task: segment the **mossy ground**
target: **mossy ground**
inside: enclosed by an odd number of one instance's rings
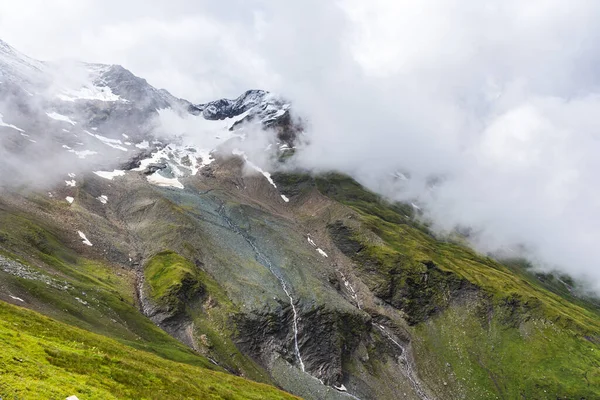
[[[300,174],[273,176],[284,194],[294,196],[316,190],[355,211],[347,236],[358,250],[350,255],[357,267],[355,273],[382,301],[404,311],[407,316],[419,375],[439,398],[514,398],[535,399],[600,398],[599,356],[600,320],[597,304],[579,300],[551,280],[542,281],[519,267],[480,255],[454,240],[439,240],[416,218],[410,205],[389,203],[342,175],[332,174],[315,178]],[[167,335],[139,312],[135,301],[133,272],[71,250],[73,232],[66,232],[33,214],[6,211],[0,203],[0,248],[5,256],[19,260],[41,274],[66,283],[64,288],[51,287],[42,281],[25,279],[1,272],[0,287],[27,298],[27,305],[57,320],[107,336],[98,336],[27,311],[0,303],[0,339],[2,344],[0,386],[4,398],[34,398],[39,393],[48,398],[79,394],[81,398],[166,398],[220,398],[286,396],[279,392],[259,386],[219,372],[219,368]],[[235,316],[240,310],[232,301],[232,290],[244,291],[239,277],[231,284],[222,276],[240,271],[222,269],[215,279],[195,261],[200,234],[188,208],[163,206],[173,216],[162,224],[147,224],[150,260],[144,267],[152,298],[180,312],[194,322],[194,333],[207,356],[214,358],[226,369],[259,381],[269,382],[268,374],[235,347]],[[203,240],[201,245],[213,260],[231,261],[218,244]],[[253,224],[256,237],[273,237],[268,220]],[[42,199],[39,204],[58,213],[65,207]],[[241,252],[235,254],[240,265],[252,258],[252,254]],[[218,228],[217,217],[203,211],[197,218],[214,218],[211,224]],[[314,292],[314,286],[302,280],[297,288]],[[237,239],[215,230],[229,241]]]
[[[146,281],[151,289],[151,297],[159,304],[166,305],[178,313],[184,313],[186,318],[194,323],[194,334],[197,344],[203,351],[207,355],[218,360],[221,365],[231,372],[248,377],[256,381],[271,383],[268,374],[252,360],[240,352],[234,342],[237,333],[235,323],[235,317],[239,311],[216,281],[205,271],[182,256],[172,251],[166,250],[153,256],[146,264],[145,269]]]
[[[202,292],[203,288],[199,279],[199,274],[197,268],[187,260],[174,252],[168,251],[164,251],[151,258],[144,269],[145,281],[150,288],[150,295],[152,299],[160,304],[177,309],[181,309],[185,306],[185,302],[191,300]]]
[[[162,399],[166,398],[225,399],[284,399],[293,397],[269,386],[253,382],[227,374],[190,365],[173,362],[146,352],[137,350],[111,339],[63,324],[34,312],[0,302],[0,396],[4,399],[18,399],[65,398],[72,395],[87,399]]]
[[[198,355],[162,330],[140,312],[135,297],[135,274],[133,270],[110,264],[103,260],[89,259],[73,251],[67,244],[70,239],[67,234],[44,219],[10,210],[0,210],[0,233],[2,237],[0,253],[6,257],[17,260],[36,273],[64,284],[63,288],[52,287],[42,281],[22,278],[0,271],[0,289],[24,297],[28,306],[62,322],[113,338],[129,346],[156,354],[167,359],[206,368],[224,370],[217,367],[207,359]],[[209,312],[204,312],[202,302],[191,302],[187,310],[193,314],[197,336],[206,335],[212,350],[207,354],[217,359],[227,369],[255,380],[270,383],[267,373],[239,351],[233,342],[235,328],[230,323],[236,310],[225,294],[211,277],[186,259],[172,252],[164,251],[152,260],[149,270],[155,297],[174,302],[184,310],[183,303],[177,296],[183,295],[182,300],[193,297],[197,291],[202,292],[211,305]],[[193,310],[197,304],[198,310]]]

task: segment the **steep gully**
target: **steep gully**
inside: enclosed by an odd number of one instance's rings
[[[225,203],[222,203],[216,211],[229,228],[235,233],[241,236],[244,240],[251,248],[259,262],[268,268],[271,273],[278,281],[282,289],[288,298],[292,309],[294,341],[294,352],[299,366],[302,372],[306,372],[304,361],[301,354],[298,340],[299,332],[299,314],[293,294],[293,291],[290,286],[268,257],[262,252],[247,231],[235,224],[231,218],[226,215],[225,208]],[[418,397],[422,400],[432,400],[426,393],[421,384],[413,368],[408,347],[397,341],[383,325],[375,323],[373,325],[382,333],[383,337],[391,343],[395,347],[399,349],[399,360],[404,373]],[[143,283],[144,279],[142,271],[138,269],[136,274],[137,286],[136,291],[141,304],[142,312],[146,315],[151,316],[155,313],[150,305],[144,301],[143,288]],[[345,288],[353,302],[358,309],[362,310],[362,305],[357,292],[347,277],[342,271],[338,270]],[[356,400],[360,400],[358,397],[346,391],[345,386],[334,387],[342,392],[347,396]],[[199,194],[207,194],[214,189],[211,189]],[[215,360],[210,359],[214,364],[219,365]]]
[[[225,213],[225,204],[221,204],[217,212],[232,230],[239,235],[248,243],[255,253],[257,260],[267,267],[272,274],[276,277],[285,293],[289,299],[293,314],[294,350],[298,363],[302,371],[305,372],[305,366],[300,351],[298,343],[298,314],[292,292],[288,284],[275,267],[267,256],[262,253],[252,238],[248,233],[233,222]],[[417,377],[408,354],[408,348],[395,340],[382,324],[374,324],[382,333],[384,337],[400,350],[400,360],[406,376],[418,397],[423,400],[431,400],[426,393]],[[352,285],[347,279],[345,275],[340,271],[344,285],[349,292],[358,309],[362,309],[357,293]],[[358,397],[346,392],[349,397],[360,400]],[[338,390],[346,391],[342,385]]]
[[[400,350],[400,363],[403,368],[405,375],[409,381],[415,392],[421,400],[431,400],[431,398],[427,395],[414,371],[411,360],[408,354],[409,349],[393,338],[392,336],[384,326],[380,324],[374,323],[373,325],[382,332],[383,336],[391,343]],[[362,309],[356,290],[341,271],[338,271],[340,274],[345,287],[354,301],[357,308]]]
[[[230,218],[225,215],[224,204],[218,209],[218,213],[233,231],[238,234],[248,243],[255,253],[257,260],[267,267],[272,274],[276,277],[285,293],[289,299],[293,314],[294,349],[295,354],[301,370],[305,373],[305,366],[302,359],[298,343],[298,313],[292,293],[287,283],[271,262],[269,258],[262,253],[249,235],[242,229],[233,222]]]
[[[302,371],[305,372],[305,366],[300,351],[298,343],[298,313],[292,293],[288,284],[275,267],[267,256],[263,254],[248,233],[233,222],[225,213],[225,204],[221,204],[217,212],[232,230],[239,235],[248,243],[255,253],[257,260],[267,267],[272,274],[276,277],[285,293],[289,299],[293,314],[294,350],[298,363]],[[384,337],[400,350],[400,361],[406,376],[418,397],[423,400],[431,400],[423,388],[413,368],[408,353],[408,348],[395,340],[382,324],[374,324],[382,333]],[[357,308],[362,309],[356,290],[347,279],[340,271],[344,285],[349,292],[352,298],[356,304]],[[360,400],[358,397],[346,392],[349,397]],[[346,391],[343,386],[337,390],[341,390]]]

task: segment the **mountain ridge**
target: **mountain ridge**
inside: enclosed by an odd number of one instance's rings
[[[413,205],[389,202],[344,175],[285,169],[303,129],[288,101],[261,90],[249,90],[238,97],[194,105],[155,88],[122,67],[85,66],[96,70],[74,86],[57,85],[49,91],[32,92],[27,79],[16,93],[0,84],[1,149],[14,160],[0,169],[17,175],[25,160],[34,166],[20,174],[32,178],[32,171],[47,167],[36,183],[28,187],[23,180],[5,181],[0,196],[0,299],[47,315],[66,337],[88,331],[108,338],[96,357],[91,335],[80,350],[58,340],[19,356],[18,334],[10,321],[30,317],[43,326],[44,317],[2,305],[0,312],[10,316],[0,323],[9,352],[1,358],[0,393],[4,398],[36,398],[19,384],[10,366],[19,365],[28,382],[53,396],[76,394],[81,399],[98,397],[98,379],[109,387],[114,398],[163,397],[184,398],[191,396],[173,388],[183,377],[160,370],[164,385],[152,379],[152,368],[138,361],[192,364],[273,385],[306,399],[359,399],[594,398],[600,386],[600,311],[593,303],[575,303],[514,264],[509,266],[471,250],[458,241],[437,237],[427,228]],[[194,384],[184,386],[200,397],[251,398],[265,388],[244,380],[248,393],[220,387],[219,382],[234,378],[220,376],[212,388]],[[157,132],[156,119],[163,112],[189,122],[194,136]],[[157,390],[143,392],[118,365],[134,366]],[[259,153],[243,148],[256,134],[267,138]],[[77,379],[66,394],[51,377],[68,381],[88,375],[90,382]],[[120,354],[106,356],[108,343],[118,343]],[[114,376],[97,375],[97,366],[109,366]],[[51,364],[52,371],[37,376],[34,367]],[[43,341],[43,330],[26,334]]]

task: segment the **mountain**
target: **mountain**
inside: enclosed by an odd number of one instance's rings
[[[471,250],[460,236],[438,237],[421,219],[415,205],[390,202],[366,189],[350,178],[336,173],[315,175],[289,168],[304,128],[287,100],[263,90],[249,90],[236,99],[196,104],[157,89],[120,66],[79,63],[48,63],[35,61],[0,42],[0,157],[0,315],[1,360],[0,393],[1,398],[65,398],[73,395],[80,399],[133,398],[293,398],[282,390],[307,399],[563,399],[600,397],[600,310],[597,303],[578,295],[567,277],[539,276],[519,260],[498,260]]]

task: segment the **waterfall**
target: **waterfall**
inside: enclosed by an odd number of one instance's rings
[[[293,316],[294,347],[294,351],[300,367],[303,372],[305,372],[305,366],[303,361],[301,355],[298,343],[298,314],[293,296],[284,279],[274,267],[269,258],[264,255],[258,248],[249,235],[230,220],[224,213],[224,204],[218,210],[219,215],[224,219],[232,230],[238,234],[248,243],[255,253],[257,260],[267,267],[272,274],[276,277],[285,293],[289,299],[292,310]]]
[[[386,330],[384,326],[378,324],[374,324],[384,335],[388,339],[397,347],[401,350],[400,360],[405,367],[405,374],[410,382],[417,395],[423,400],[430,400],[430,398],[428,397],[418,379],[410,361],[407,355],[407,348],[393,338],[390,333]]]

